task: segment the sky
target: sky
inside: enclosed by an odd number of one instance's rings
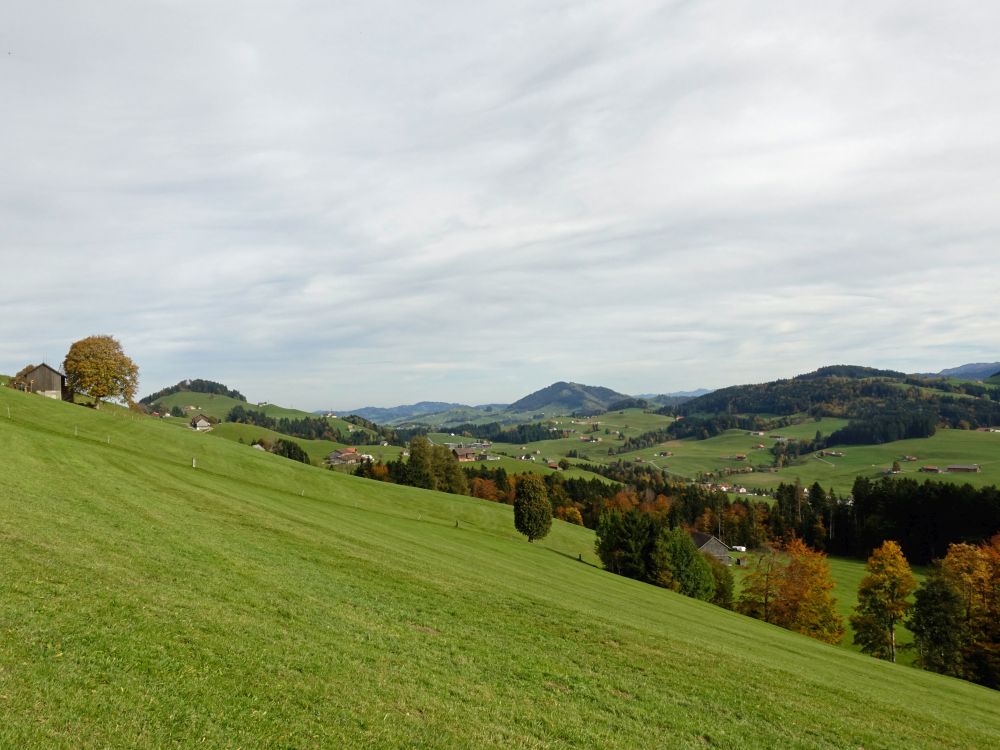
[[[252,398],[307,409],[386,406],[420,401],[509,402],[560,379],[605,386],[626,393],[657,393],[771,380],[842,362],[928,373],[965,363],[1000,360],[1000,44],[1000,4],[978,0],[794,1],[361,1],[5,0],[0,24],[0,373],[44,360],[59,366],[72,341],[94,334],[113,334],[139,366],[141,396],[188,377],[220,381]]]

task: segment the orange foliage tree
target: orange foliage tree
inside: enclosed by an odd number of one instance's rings
[[[836,600],[830,595],[834,585],[825,555],[810,549],[799,539],[793,539],[784,549],[786,561],[782,562],[776,553],[770,552],[759,559],[756,569],[745,577],[742,592],[736,606],[737,611],[829,643],[838,643],[844,634],[843,620],[835,611]]]
[[[138,366],[125,355],[119,342],[108,334],[88,337],[73,343],[64,360],[63,368],[67,378],[67,386],[72,390],[84,393],[94,398],[94,409],[99,408],[101,399],[120,398],[130,405],[134,402],[138,381]]]

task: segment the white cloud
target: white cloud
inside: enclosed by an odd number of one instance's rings
[[[1000,84],[1000,54],[993,38],[1000,11],[985,3],[880,2],[873,5],[770,2],[404,3],[123,2],[88,7],[52,0],[20,1],[1,35],[0,83],[7,103],[0,124],[0,261],[0,371],[43,356],[58,361],[74,339],[96,332],[116,333],[141,366],[144,391],[193,376],[220,379],[252,395],[306,407],[429,400],[507,401],[560,378],[643,392],[771,379],[839,361],[927,370],[1000,355],[1000,331],[990,321],[999,275],[1000,101],[988,94]]]

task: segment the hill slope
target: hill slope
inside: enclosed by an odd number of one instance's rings
[[[558,522],[547,539],[531,545],[512,531],[510,507],[340,476],[150,420],[93,411],[3,389],[0,393],[0,441],[5,447],[5,481],[0,487],[0,747],[518,747],[547,748],[722,747],[989,747],[1000,743],[1000,693],[861,656],[593,568],[591,532]]]

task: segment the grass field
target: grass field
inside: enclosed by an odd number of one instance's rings
[[[337,475],[126,413],[100,412],[1,389],[0,440],[5,452],[0,497],[0,746],[15,748],[168,747],[699,748],[986,748],[1000,744],[1000,693],[944,677],[870,659],[595,568],[592,532],[556,521],[551,536],[532,545],[513,531],[510,507]]]

